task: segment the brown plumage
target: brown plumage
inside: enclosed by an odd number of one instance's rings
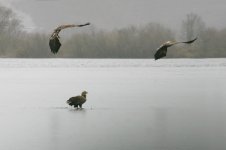
[[[193,43],[196,39],[197,41],[197,36],[195,39],[188,41],[182,42],[172,41],[168,41],[163,44],[159,47],[154,55],[155,60],[159,59],[166,56],[167,52],[167,48],[172,46],[176,44],[182,43],[189,44]]]
[[[85,103],[87,99],[86,98],[86,94],[88,94],[88,92],[87,91],[83,91],[81,94],[81,95],[73,97],[71,97],[68,101],[67,99],[67,103],[71,106],[75,106],[73,107],[78,108],[78,105],[81,109],[83,107],[81,106]]]
[[[86,26],[91,24],[89,23],[85,23],[87,24],[75,25],[76,24],[61,25],[55,29],[53,33],[51,35],[49,41],[49,45],[52,53],[56,54],[59,50],[59,49],[61,46],[61,44],[59,38],[60,38],[59,35],[60,31],[63,29],[75,27],[81,27]]]

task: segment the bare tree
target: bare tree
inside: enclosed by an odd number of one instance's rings
[[[201,17],[194,13],[191,13],[186,15],[186,19],[182,21],[182,33],[184,38],[186,38],[186,40],[190,40],[198,35],[200,35],[205,28],[205,24],[202,19]]]
[[[21,30],[22,29],[22,25],[20,20],[18,18],[17,20],[16,14],[9,8],[5,8],[7,7],[0,6],[0,33],[7,32],[7,34],[11,34],[10,35],[15,33]]]

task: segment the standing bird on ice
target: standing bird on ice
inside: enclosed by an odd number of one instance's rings
[[[74,27],[81,27],[86,26],[91,24],[89,23],[85,23],[87,24],[76,25],[74,24],[62,25],[56,28],[52,34],[49,39],[49,45],[52,53],[56,54],[61,46],[61,44],[59,38],[60,38],[59,36],[59,32],[63,29]]]
[[[78,105],[81,109],[82,108],[82,104],[84,104],[85,103],[87,99],[86,98],[86,94],[88,94],[88,92],[86,91],[84,91],[81,93],[82,94],[74,97],[71,97],[68,101],[67,99],[67,103],[71,106],[75,106],[73,107],[78,108]]]
[[[197,41],[197,36],[195,39],[188,41],[182,42],[172,41],[168,41],[163,44],[159,47],[154,55],[155,60],[159,59],[166,56],[167,50],[167,48],[172,46],[176,44],[182,43],[189,44],[193,43],[196,39]]]

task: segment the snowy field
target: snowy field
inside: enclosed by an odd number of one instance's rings
[[[226,150],[226,145],[226,59],[163,59],[156,61],[152,59],[0,59],[0,150],[7,150],[125,150]],[[88,91],[87,102],[83,105],[84,109],[80,110],[75,110],[66,104],[66,100],[73,96],[80,94],[84,90]]]

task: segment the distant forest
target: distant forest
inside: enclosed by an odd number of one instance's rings
[[[167,40],[174,40],[178,39],[183,40],[189,40],[197,36],[198,36],[198,40],[194,43],[190,45],[180,45],[170,48],[167,55],[168,58],[203,58],[226,57],[226,27],[223,29],[217,29],[213,27],[208,27],[202,19],[201,17],[193,13],[187,14],[181,24],[180,34],[165,26],[158,23],[151,23],[141,26],[130,26],[125,28],[108,31],[92,29],[87,32],[79,32],[73,35],[69,38],[62,38],[62,46],[59,52],[55,55],[51,53],[48,45],[49,37],[52,31],[48,34],[44,33],[31,33],[25,32],[21,21],[11,9],[1,6],[0,7],[0,58],[57,58],[55,57],[63,58],[152,58],[155,51],[161,44]]]

